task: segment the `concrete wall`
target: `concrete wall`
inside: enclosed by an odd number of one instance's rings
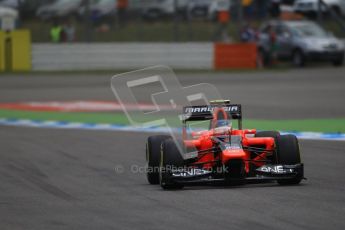
[[[32,62],[33,70],[67,70],[112,69],[129,69],[138,68],[156,65],[167,65],[173,68],[186,69],[213,69],[213,43],[99,43],[95,44],[79,43],[74,44],[33,44],[32,49]]]

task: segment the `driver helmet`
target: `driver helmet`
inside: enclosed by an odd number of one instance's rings
[[[231,127],[231,122],[230,122],[227,120],[217,120],[215,127],[215,128],[224,127]]]

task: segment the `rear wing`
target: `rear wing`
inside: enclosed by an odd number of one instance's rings
[[[213,105],[193,106],[189,106],[183,107],[183,121],[192,121],[209,120],[213,119],[213,112],[214,108],[223,108],[225,112],[227,112],[229,116],[233,119],[242,119],[242,114],[241,105],[239,104],[229,104],[225,105]]]

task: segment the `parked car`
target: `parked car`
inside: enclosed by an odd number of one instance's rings
[[[213,1],[214,0],[190,0],[189,2],[188,0],[187,11],[190,19],[191,18],[208,18],[209,14],[209,10]]]
[[[318,0],[296,0],[294,3],[293,8],[296,13],[300,13],[308,15],[316,15],[318,11],[319,7],[318,4]],[[345,16],[345,1],[343,0],[323,0],[324,3],[330,8],[334,10],[337,14],[341,16]],[[323,13],[327,12],[327,11],[326,7],[322,4],[321,9]]]
[[[188,0],[175,0],[163,0],[146,0],[136,4],[136,8],[139,8],[143,17],[147,19],[158,19],[162,17],[171,16],[175,13],[175,7],[177,12],[184,12],[187,4]]]
[[[283,0],[280,2],[284,5],[293,5],[295,1],[296,0]]]
[[[265,63],[268,63],[270,59],[271,37],[271,30],[276,36],[276,48],[277,46],[276,54],[279,59],[291,60],[295,66],[303,66],[309,61],[330,61],[336,66],[342,65],[344,60],[344,42],[338,39],[332,34],[326,31],[317,24],[311,21],[305,20],[301,21],[270,21],[266,23],[260,28],[258,46],[259,52]]]
[[[91,0],[90,3],[90,12],[93,17],[101,18],[110,15],[115,14],[117,10],[117,0]],[[80,16],[83,16],[85,13],[85,6],[81,6],[83,7],[80,7],[79,12]]]
[[[56,17],[62,17],[78,13],[79,8],[84,0],[57,0],[51,4],[42,6],[37,9],[36,14],[39,18],[44,19],[48,19]]]
[[[24,0],[0,0],[0,6],[8,7],[12,8],[17,9],[19,8],[20,4],[24,3]]]
[[[19,0],[19,4],[20,2],[18,9],[20,12],[20,16],[22,20],[29,19],[27,18],[32,18],[36,16],[37,9],[42,6],[51,4],[57,0]],[[4,0],[7,1],[9,0]]]

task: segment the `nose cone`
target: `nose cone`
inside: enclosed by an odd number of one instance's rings
[[[224,164],[230,160],[236,159],[240,159],[245,160],[246,158],[246,154],[244,150],[243,152],[243,149],[238,148],[240,149],[227,149],[223,150],[222,155],[222,160],[223,164]]]

